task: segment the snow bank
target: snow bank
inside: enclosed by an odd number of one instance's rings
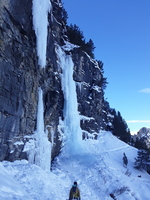
[[[63,173],[61,178],[53,173],[44,170],[40,167],[36,165],[32,164],[29,164],[27,161],[23,160],[21,161],[16,161],[12,163],[3,161],[5,162],[0,163],[0,177],[1,175],[0,184],[0,199],[3,200],[53,200],[57,200],[62,199],[60,198],[66,199],[67,194],[68,190],[67,186],[63,184],[66,183],[67,179],[63,180]]]
[[[40,167],[34,164],[30,164],[26,161],[4,162],[0,163],[0,200],[53,200],[68,199],[70,188],[75,180],[78,182],[79,187],[81,194],[81,198],[85,200],[91,200],[89,199],[100,200],[102,199],[107,200],[114,200],[110,195],[114,195],[117,200],[149,200],[149,193],[150,177],[145,171],[139,171],[134,168],[134,159],[137,154],[137,149],[134,148],[119,140],[110,133],[102,132],[98,140],[86,140],[84,147],[86,147],[85,152],[77,155],[69,154],[64,150],[61,155],[57,157],[52,166],[52,171],[50,172],[44,170]],[[128,167],[124,169],[122,160],[124,151],[126,153],[128,160]]]
[[[17,181],[15,181],[9,172],[3,165],[4,164],[0,163],[0,178],[1,176],[0,181],[0,199],[3,200],[8,199],[6,200],[18,199],[22,199],[26,194],[25,190],[20,185]]]

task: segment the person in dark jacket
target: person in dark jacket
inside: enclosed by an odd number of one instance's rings
[[[81,200],[80,193],[80,191],[77,186],[77,182],[75,181],[71,189],[70,188],[69,200],[74,200],[72,199]]]

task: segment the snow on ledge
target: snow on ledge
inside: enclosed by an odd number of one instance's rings
[[[79,46],[71,43],[67,41],[64,41],[65,43],[64,47],[63,45],[62,48],[63,50],[68,51],[73,50],[75,48],[79,48]]]

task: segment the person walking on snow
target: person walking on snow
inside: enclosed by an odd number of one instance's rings
[[[74,200],[72,199],[81,200],[80,193],[80,191],[77,186],[77,182],[75,181],[71,189],[70,188],[69,200]]]

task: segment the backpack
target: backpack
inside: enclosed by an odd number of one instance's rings
[[[73,194],[73,198],[78,198],[78,188],[77,187],[73,187],[72,190]]]

